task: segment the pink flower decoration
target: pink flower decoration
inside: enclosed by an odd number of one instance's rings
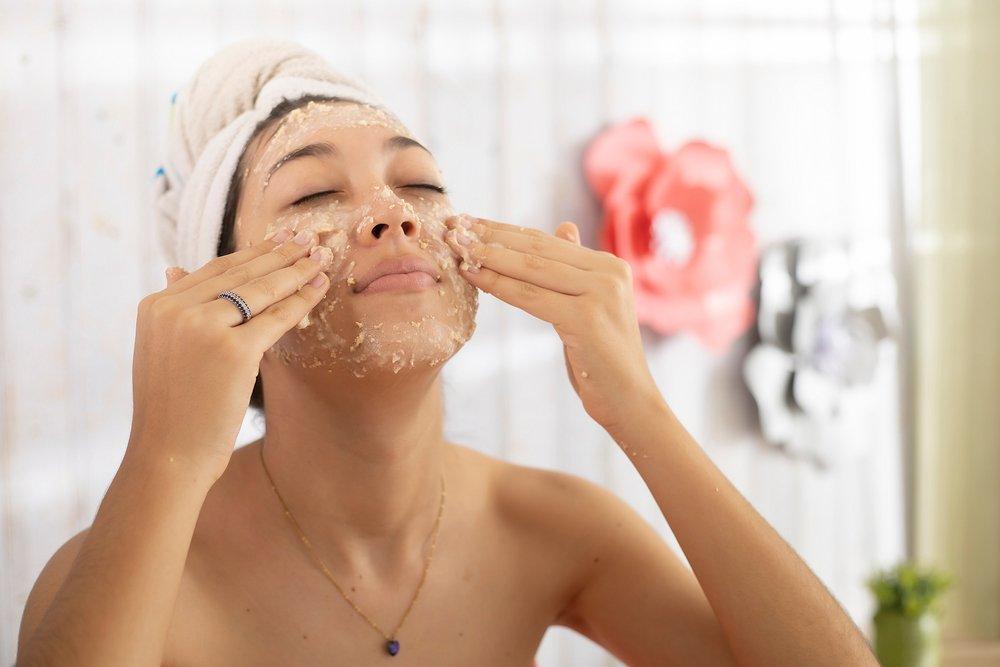
[[[757,253],[756,237],[747,220],[754,198],[736,172],[726,150],[700,141],[687,142],[671,155],[661,149],[648,121],[639,117],[604,130],[588,146],[584,156],[584,168],[588,182],[606,210],[600,237],[602,248],[628,261],[632,268],[638,321],[665,335],[683,330],[693,332],[705,346],[719,353],[749,328],[754,319],[754,307],[750,294],[756,282]]]

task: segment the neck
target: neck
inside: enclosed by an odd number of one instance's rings
[[[434,527],[441,499],[441,480],[448,452],[442,436],[443,404],[439,368],[400,373],[373,373],[359,379],[348,371],[321,369],[305,374],[298,368],[293,376],[266,355],[262,367],[264,374],[266,433],[262,443],[264,461],[279,493],[310,542],[320,553],[333,554],[360,567],[378,558],[386,568],[420,554]],[[273,501],[280,512],[281,507],[276,496]],[[275,495],[268,483],[266,492]],[[267,481],[262,467],[259,475]]]

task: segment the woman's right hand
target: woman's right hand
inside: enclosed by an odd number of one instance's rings
[[[228,466],[264,353],[318,304],[331,284],[323,270],[333,261],[331,249],[318,245],[315,232],[304,230],[293,238],[290,230],[284,229],[254,246],[213,259],[190,274],[176,268],[165,289],[142,298],[138,307],[133,369],[133,411],[132,430],[126,455],[132,459],[167,458],[192,466],[196,475],[206,475],[213,484]],[[217,296],[229,289],[244,299],[254,315],[245,324],[236,305]]]

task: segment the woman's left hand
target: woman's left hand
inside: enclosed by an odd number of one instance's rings
[[[463,260],[459,269],[468,282],[506,302],[552,324],[562,341],[569,379],[589,415],[613,435],[640,410],[663,399],[647,367],[635,310],[631,268],[627,262],[611,253],[581,246],[577,225],[569,221],[559,225],[554,236],[539,230],[463,215],[446,219],[448,244]]]

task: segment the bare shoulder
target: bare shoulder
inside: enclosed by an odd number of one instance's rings
[[[493,459],[497,505],[505,523],[515,526],[525,536],[523,543],[538,551],[536,562],[556,565],[548,570],[563,581],[563,601],[551,624],[568,627],[586,636],[619,656],[639,656],[629,649],[652,643],[656,633],[636,634],[635,628],[619,627],[627,611],[647,607],[652,617],[672,622],[678,633],[672,637],[686,636],[703,655],[715,655],[721,645],[718,625],[693,574],[650,522],[612,490],[580,476],[563,471],[537,468]],[[650,655],[663,655],[671,649],[657,645],[646,647]]]
[[[513,463],[463,447],[463,454],[487,472],[492,505],[503,528],[517,536],[520,554],[533,560],[537,567],[542,563],[561,579],[567,603],[552,623],[579,629],[569,615],[569,603],[610,559],[607,555],[616,548],[616,540],[655,540],[666,546],[652,527],[626,502],[606,487],[573,473]]]
[[[552,622],[582,634],[608,650],[626,664],[733,664],[716,618],[694,574],[650,522],[631,505],[608,488],[572,473],[501,462],[497,468],[496,496],[503,515],[532,537],[524,542],[540,545],[545,561],[557,565],[548,569],[550,576],[562,578],[565,589],[559,609]]]
[[[526,529],[536,531],[576,550],[592,547],[607,527],[638,516],[628,504],[607,488],[581,476],[564,471],[530,466],[495,459],[496,496],[498,507],[508,519],[521,525]]]
[[[562,471],[519,464],[504,460],[460,444],[450,443],[457,459],[463,462],[468,470],[470,465],[488,475],[488,481],[498,493],[497,499],[514,505],[508,505],[507,509],[515,510],[523,500],[537,506],[537,493],[552,493],[559,497],[576,497],[580,494],[592,494],[598,496],[613,495],[603,487],[580,476]],[[531,512],[532,516],[541,516],[536,512]]]
[[[18,647],[19,655],[28,639],[36,630],[71,569],[86,536],[90,529],[88,526],[70,538],[53,553],[39,574],[28,596],[21,620],[18,638]]]

